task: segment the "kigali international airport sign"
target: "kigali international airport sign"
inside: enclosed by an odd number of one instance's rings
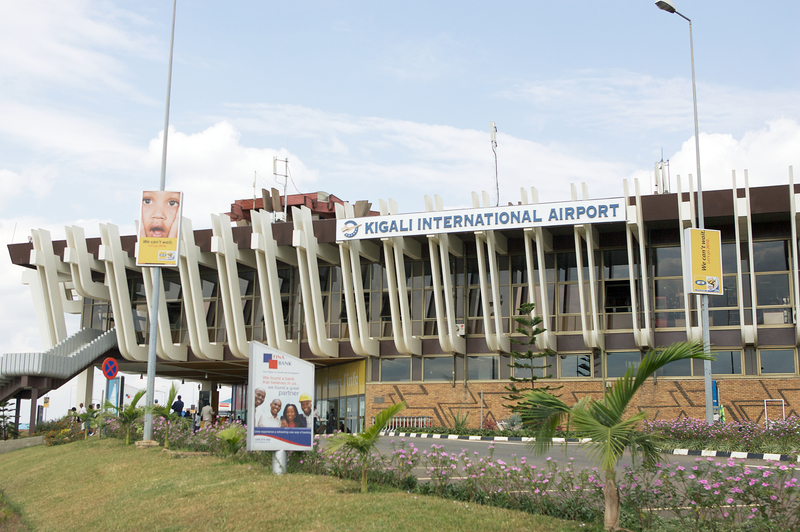
[[[589,224],[627,221],[624,197],[597,200],[587,200],[531,205],[514,205],[498,207],[379,216],[337,220],[337,241],[466,232]]]

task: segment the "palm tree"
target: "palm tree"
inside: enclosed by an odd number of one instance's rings
[[[130,445],[130,432],[131,428],[144,411],[142,409],[137,407],[137,403],[145,394],[147,390],[139,390],[134,396],[130,404],[125,404],[121,407],[113,405],[110,401],[106,400],[106,409],[110,408],[116,410],[120,424],[125,428],[126,434],[126,445]]]
[[[362,494],[367,493],[367,466],[369,457],[371,452],[375,447],[382,431],[390,420],[407,406],[405,402],[401,401],[382,410],[376,417],[373,425],[363,432],[358,434],[354,434],[342,433],[330,439],[327,446],[326,452],[331,455],[343,447],[356,452],[360,457],[362,468]]]
[[[176,421],[181,418],[171,410],[171,406],[174,402],[178,393],[178,388],[173,382],[166,403],[162,405],[156,404],[146,408],[146,410],[156,416],[163,418],[166,424],[165,439],[164,447],[169,450],[169,439],[170,421]]]
[[[528,393],[520,404],[523,419],[542,424],[533,447],[537,454],[544,454],[550,447],[558,425],[570,414],[573,427],[592,439],[590,454],[601,467],[605,474],[604,494],[605,502],[605,513],[604,522],[606,530],[619,530],[619,493],[616,481],[615,467],[627,448],[633,454],[634,462],[640,452],[646,465],[653,465],[659,457],[653,437],[637,432],[637,425],[648,415],[643,410],[626,418],[626,410],[639,388],[660,368],[670,363],[686,359],[714,360],[715,356],[704,353],[703,345],[698,342],[682,342],[649,351],[643,358],[637,372],[631,366],[622,378],[618,379],[611,390],[600,401],[585,397],[571,407],[549,393],[538,391]]]

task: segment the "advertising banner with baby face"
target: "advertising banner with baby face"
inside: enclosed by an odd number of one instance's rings
[[[314,440],[313,414],[315,369],[313,364],[278,350],[257,342],[250,342],[247,430],[247,451],[272,451],[281,450],[310,451]]]
[[[137,266],[178,266],[179,257],[180,227],[182,216],[183,196],[182,192],[158,191],[143,191],[142,196],[140,221],[136,259]]]

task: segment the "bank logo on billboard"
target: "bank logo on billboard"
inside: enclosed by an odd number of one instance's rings
[[[274,358],[273,357],[272,353],[264,353],[263,358],[263,362],[267,365],[268,369],[278,369],[278,360]]]
[[[342,227],[342,231],[345,237],[352,238],[356,236],[362,224],[357,224],[354,220],[349,220],[344,222],[344,226]]]

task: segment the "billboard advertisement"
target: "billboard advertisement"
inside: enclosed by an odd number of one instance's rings
[[[247,451],[275,451],[282,450],[305,451],[310,450],[313,443],[314,365],[291,355],[257,342],[250,342],[247,429]]]
[[[182,216],[183,192],[159,191],[144,191],[142,194],[136,262],[137,266],[178,266],[179,257],[180,227]]]
[[[686,228],[684,232],[684,244],[686,248],[685,258],[687,263],[684,272],[688,272],[684,277],[685,289],[687,293],[715,295],[722,295],[722,263],[720,231],[704,229]]]

